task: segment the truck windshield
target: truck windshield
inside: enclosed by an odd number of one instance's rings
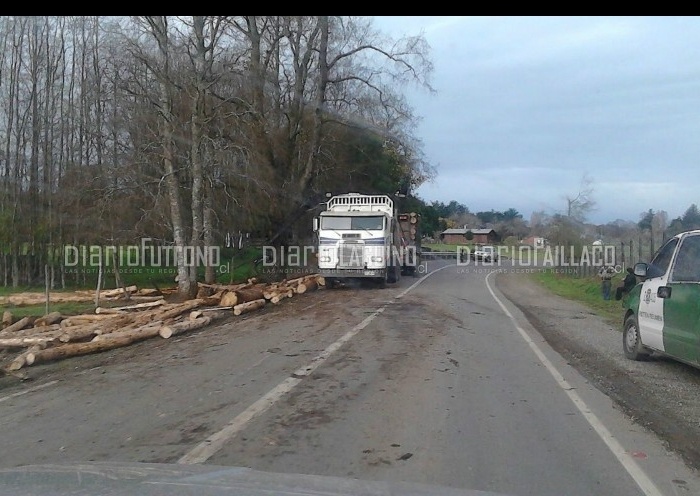
[[[383,230],[383,216],[373,216],[369,217],[365,216],[351,217],[323,216],[321,219],[321,229],[328,229],[351,230]]]

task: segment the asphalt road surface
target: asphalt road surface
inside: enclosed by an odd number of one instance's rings
[[[28,369],[32,380],[18,384],[7,379],[0,386],[0,467],[84,461],[124,461],[241,466],[267,471],[411,482],[490,491],[513,495],[651,495],[700,494],[698,476],[656,438],[615,408],[611,400],[592,386],[559,356],[496,287],[493,270],[522,271],[504,262],[498,267],[473,265],[457,266],[448,261],[430,261],[426,276],[403,279],[385,290],[365,287],[324,290],[299,296],[256,313],[230,319],[205,330],[167,340],[156,339],[111,352],[61,361]]]

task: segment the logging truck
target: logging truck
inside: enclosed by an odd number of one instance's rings
[[[402,242],[402,275],[418,276],[418,266],[420,265],[421,241],[420,221],[421,219],[420,214],[412,212],[410,213],[400,213],[398,216],[399,225],[401,230]]]
[[[405,266],[418,263],[415,242],[412,251],[404,237],[400,218],[405,214],[398,214],[395,209],[393,200],[387,195],[368,195],[357,193],[348,193],[331,197],[325,204],[325,209],[314,221],[314,231],[317,236],[318,269],[329,288],[352,279],[372,279],[381,287],[398,281],[402,272],[406,272]],[[411,222],[409,213],[404,222]],[[407,227],[409,236],[412,228]]]

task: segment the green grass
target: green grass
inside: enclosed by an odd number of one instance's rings
[[[243,282],[252,277],[259,275],[254,262],[262,256],[262,249],[250,247],[232,255],[229,250],[222,250],[221,265],[216,270],[216,282],[224,284]],[[176,286],[175,278],[177,271],[174,266],[152,267],[147,266],[129,267],[123,266],[120,271],[122,283],[126,286],[135,285],[140,288],[168,288]],[[66,268],[66,289],[58,287],[51,289],[51,292],[70,292],[76,290],[95,289],[98,277],[96,267],[77,267]],[[8,286],[0,286],[0,297],[23,292],[38,292],[43,294],[45,288],[43,284],[35,286],[22,286],[15,288]],[[103,275],[103,289],[117,289],[113,266],[108,266]],[[203,282],[205,269],[200,266],[199,271],[199,280]],[[56,284],[60,284],[60,275],[56,274]]]
[[[615,288],[620,284],[622,279],[621,275],[615,276],[612,281],[611,300],[605,301],[602,296],[601,281],[597,276],[585,277],[575,277],[570,275],[557,273],[550,271],[543,271],[532,274],[533,279],[556,295],[581,303],[588,307],[592,312],[608,321],[611,325],[620,326],[624,312],[622,302],[614,299]]]
[[[59,312],[64,316],[90,313],[94,313],[95,307],[93,302],[68,302],[64,303],[56,303],[50,304],[49,312]],[[30,316],[39,317],[45,315],[46,311],[45,303],[37,305],[25,305],[21,306],[7,305],[3,307],[3,310],[7,310],[11,312],[15,319]],[[123,302],[119,304],[125,304]]]
[[[467,246],[467,244],[455,245],[451,244],[433,243],[430,244],[426,243],[422,243],[422,247],[427,248],[433,251],[456,252],[458,249],[458,247]]]

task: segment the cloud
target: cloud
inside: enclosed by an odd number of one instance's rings
[[[584,171],[597,179],[598,208],[590,217],[601,223],[620,218],[637,221],[640,213],[650,208],[667,210],[670,217],[679,216],[696,198],[693,186],[700,178],[696,164],[700,146],[700,17],[474,17],[462,18],[416,17],[393,24],[392,33],[417,34],[422,28],[433,51],[435,70],[432,80],[438,94],[433,96],[410,89],[406,96],[422,119],[416,133],[422,141],[427,159],[438,166],[438,178],[418,191],[425,200],[460,201],[474,211],[515,207],[528,218],[530,211],[563,209],[562,196],[575,189]]]

